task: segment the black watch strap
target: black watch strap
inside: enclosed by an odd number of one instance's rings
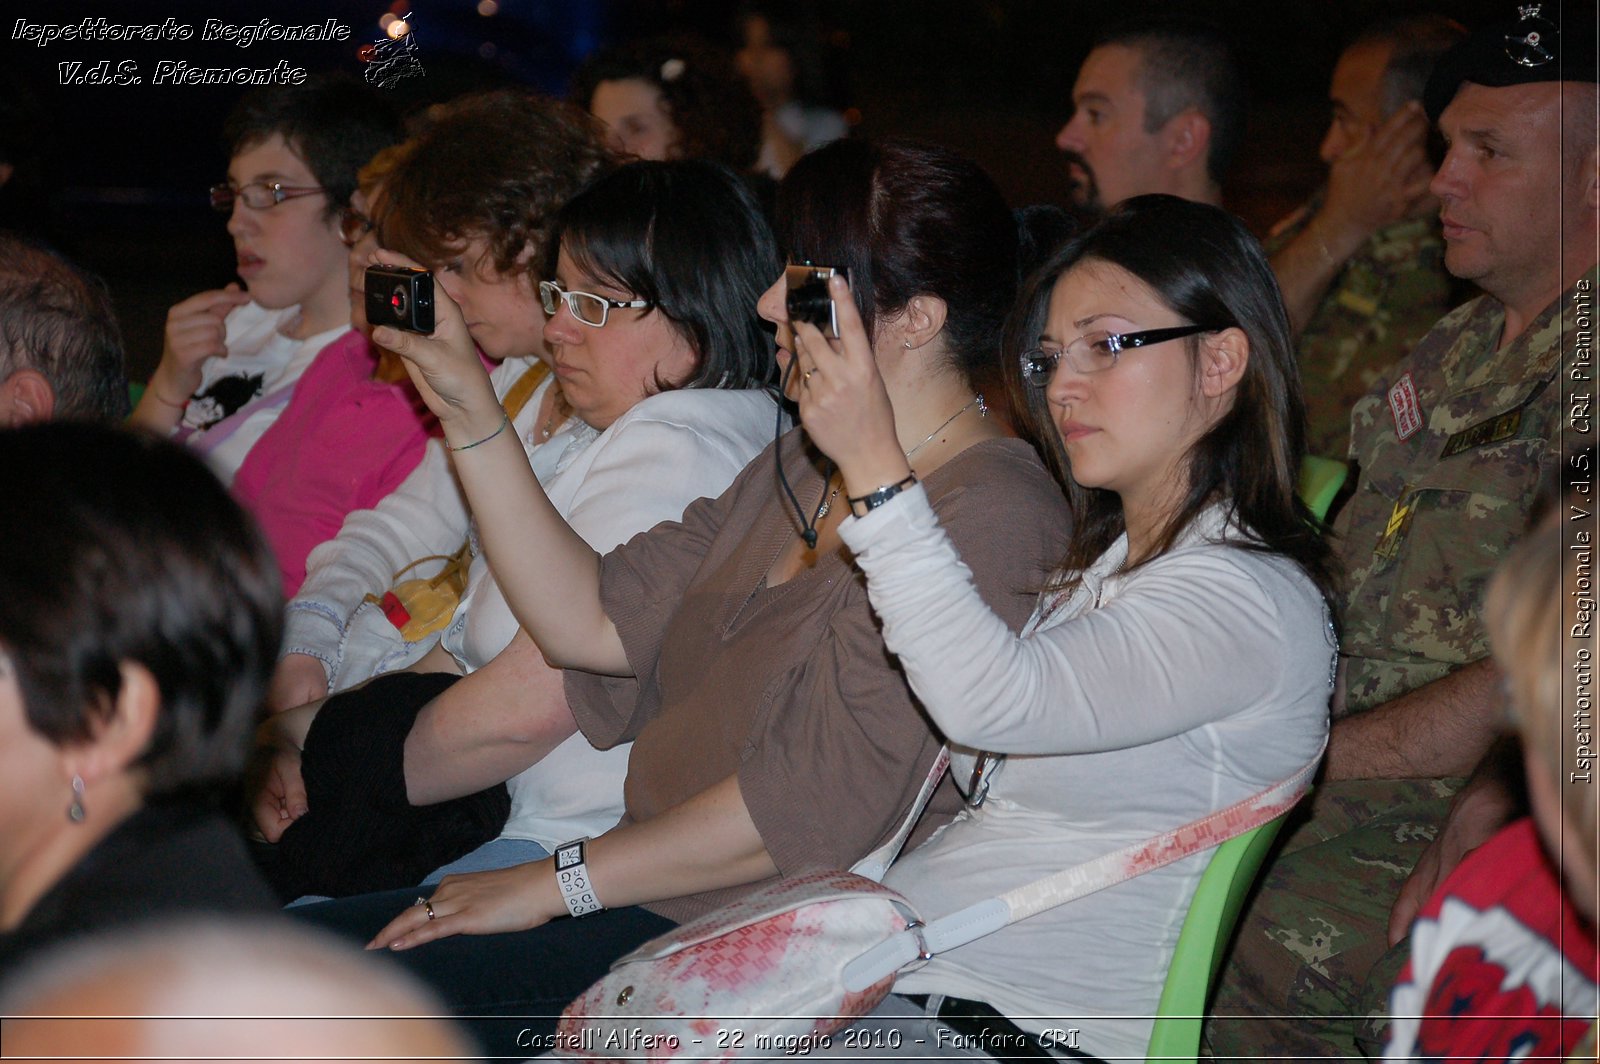
[[[868,513],[886,503],[905,490],[918,483],[914,472],[896,483],[880,487],[874,491],[861,496],[846,496],[851,512],[858,517],[863,517]]]

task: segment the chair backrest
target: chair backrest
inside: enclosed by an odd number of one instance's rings
[[[1251,886],[1287,814],[1226,841],[1217,847],[1199,883],[1182,927],[1163,989],[1147,1053],[1148,1060],[1194,1061],[1198,1054],[1203,1019],[1209,992],[1220,966],[1233,928]]]
[[[1302,500],[1318,520],[1325,520],[1327,512],[1347,478],[1349,470],[1345,463],[1331,459],[1308,455],[1304,459],[1298,476],[1297,491]]]

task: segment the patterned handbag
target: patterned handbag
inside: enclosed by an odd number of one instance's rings
[[[822,872],[782,881],[660,936],[618,960],[607,974],[565,1010],[559,1022],[554,1055],[596,1061],[722,1059],[791,1053],[855,1022],[886,997],[901,970],[1030,916],[1207,849],[1287,812],[1305,792],[1322,754],[1290,777],[1231,806],[1176,829],[1034,881],[925,924],[904,896],[854,872]]]

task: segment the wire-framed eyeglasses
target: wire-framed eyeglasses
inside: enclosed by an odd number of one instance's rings
[[[552,317],[558,312],[560,303],[564,301],[576,321],[595,328],[603,327],[607,322],[610,309],[642,309],[652,306],[651,301],[646,299],[616,300],[588,292],[566,290],[554,281],[540,281],[539,290],[545,313]]]
[[[1075,371],[1081,374],[1093,374],[1110,369],[1115,365],[1121,352],[1127,349],[1153,345],[1213,330],[1197,324],[1127,333],[1115,333],[1104,331],[1085,333],[1063,348],[1041,346],[1026,351],[1020,356],[1021,372],[1025,382],[1038,388],[1048,385],[1062,359]]]
[[[226,182],[212,186],[209,190],[210,202],[213,209],[225,213],[232,210],[236,200],[253,210],[267,210],[287,200],[326,192],[320,186],[292,186],[277,182],[257,181],[238,186]]]

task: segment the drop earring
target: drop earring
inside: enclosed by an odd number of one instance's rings
[[[87,815],[83,804],[84,782],[81,776],[74,775],[71,783],[73,794],[73,798],[67,810],[67,818],[74,823],[82,823]]]

